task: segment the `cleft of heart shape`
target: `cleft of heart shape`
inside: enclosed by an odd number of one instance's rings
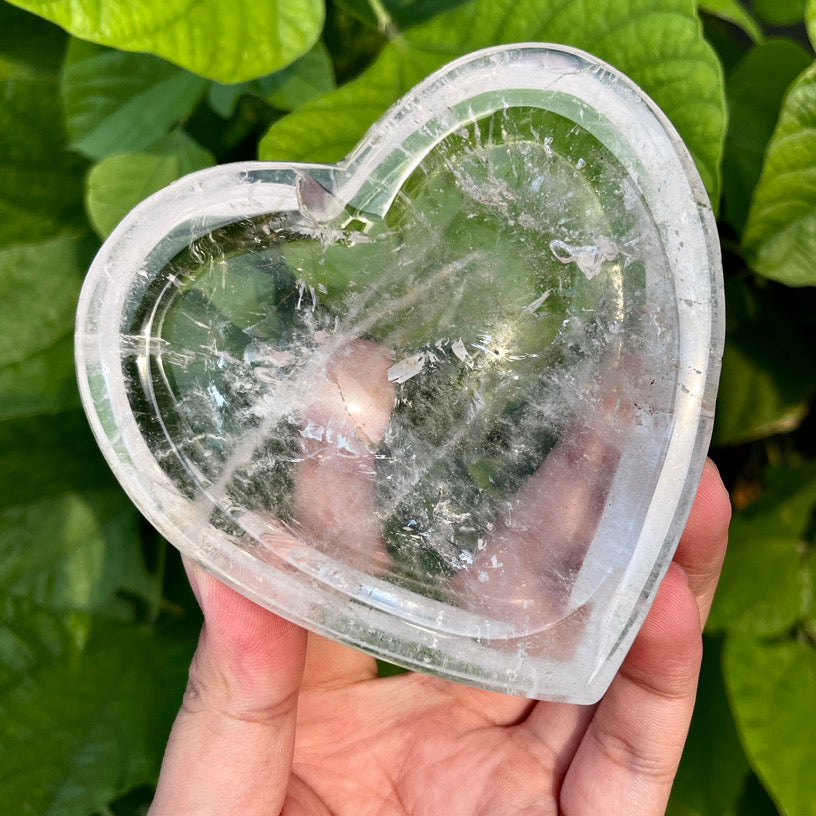
[[[84,404],[100,446],[124,488],[148,519],[178,548],[245,595],[308,628],[396,663],[478,686],[538,698],[588,703],[602,696],[654,598],[686,519],[709,440],[723,338],[722,280],[713,218],[694,164],[668,120],[631,81],[589,55],[557,45],[520,44],[471,53],[428,78],[381,118],[353,153],[338,165],[257,163],[226,165],[186,177],[141,203],[115,230],[94,261],[81,295],[77,327],[77,365]]]

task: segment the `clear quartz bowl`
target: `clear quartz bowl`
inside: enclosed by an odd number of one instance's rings
[[[100,447],[133,502],[168,540],[223,581],[258,603],[316,632],[398,664],[486,688],[543,699],[590,703],[601,697],[626,654],[670,561],[692,502],[710,436],[724,331],[721,270],[715,224],[700,178],[676,131],[654,104],[627,77],[583,52],[556,45],[524,44],[486,49],[455,61],[421,83],[378,121],[353,153],[337,165],[254,162],[222,166],[189,175],[141,203],[113,232],[91,267],[79,303],[76,349],[81,396]]]

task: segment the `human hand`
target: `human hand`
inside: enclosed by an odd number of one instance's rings
[[[311,816],[322,814],[459,814],[463,816],[632,814],[647,816],[663,814],[683,747],[693,706],[701,657],[701,631],[711,603],[725,549],[731,506],[713,463],[707,462],[691,514],[672,563],[637,639],[603,699],[595,707],[532,701],[466,687],[416,673],[379,679],[375,659],[305,631],[238,595],[192,563],[186,562],[191,583],[204,613],[205,624],[190,672],[190,682],[170,738],[151,815],[216,814]],[[331,463],[303,478],[317,483],[331,476]]]

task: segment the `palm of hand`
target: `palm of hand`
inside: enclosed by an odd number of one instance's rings
[[[526,805],[538,804],[535,812],[556,814],[560,758],[569,744],[552,749],[536,735],[528,716],[534,705],[528,701],[459,687],[421,675],[409,674],[401,677],[359,681],[343,687],[304,689],[301,695],[293,773],[284,814],[290,816],[342,813],[371,814],[481,814],[522,813]],[[578,733],[589,711],[572,710],[573,728]]]
[[[674,570],[661,591],[661,600],[607,697],[598,706],[581,706],[529,700],[467,688],[419,674],[372,680],[373,660],[314,636],[300,699],[292,775],[283,816],[315,816],[325,814],[464,814],[478,816],[569,814],[626,812],[607,809],[615,798],[640,802],[638,813],[662,813],[675,772],[693,702],[699,659],[699,610],[680,570]],[[661,642],[668,624],[674,629],[674,640]]]

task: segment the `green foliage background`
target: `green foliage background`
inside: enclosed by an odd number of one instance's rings
[[[727,285],[728,333],[713,452],[730,488],[736,509],[727,564],[706,635],[706,654],[697,710],[669,810],[671,816],[816,816],[816,524],[816,440],[814,416],[816,311],[816,0],[708,0],[695,6],[692,0],[392,0],[250,0],[183,2],[179,0],[114,0],[97,5],[58,0],[0,0],[0,813],[75,816],[145,813],[197,634],[200,618],[173,551],[142,521],[114,482],[90,435],[74,384],[72,353],[73,314],[82,277],[100,241],[138,200],[183,174],[219,162],[251,158],[335,161],[348,152],[376,118],[411,85],[455,56],[490,44],[530,40],[565,42],[592,51],[629,74],[662,106],[687,142],[718,212]]]

